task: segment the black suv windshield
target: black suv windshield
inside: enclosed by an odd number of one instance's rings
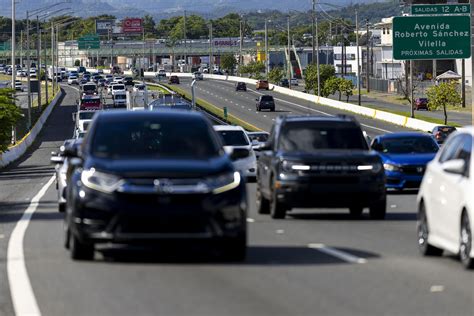
[[[285,152],[300,152],[311,153],[319,150],[336,149],[340,149],[344,150],[349,149],[355,149],[362,150],[367,149],[367,145],[364,139],[361,131],[358,127],[353,125],[332,123],[331,125],[327,124],[322,124],[318,122],[293,122],[287,124],[282,130],[279,142],[279,149]]]
[[[226,146],[244,146],[249,145],[249,144],[245,135],[243,131],[219,131],[218,133],[220,134],[224,142],[225,147]]]
[[[156,158],[163,158],[168,159],[172,158],[183,159],[208,159],[219,155],[219,145],[212,136],[212,132],[207,124],[203,121],[192,120],[183,122],[183,120],[177,119],[163,119],[154,118],[145,120],[135,121],[122,120],[115,122],[99,123],[94,133],[94,137],[91,144],[91,152],[95,157],[116,159],[137,158],[145,159]]]
[[[262,96],[261,99],[261,101],[266,102],[273,101],[273,97],[271,96]]]
[[[85,120],[92,119],[93,115],[96,113],[92,111],[90,112],[80,112],[79,115],[79,119],[81,120]]]
[[[382,139],[381,143],[384,153],[398,154],[415,153],[436,153],[439,147],[434,140],[430,137],[401,137],[399,138],[390,138]]]

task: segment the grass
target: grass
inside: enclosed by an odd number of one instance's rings
[[[383,111],[395,114],[404,116],[409,117],[411,116],[411,113],[408,111],[388,110],[385,108],[370,104],[365,104],[364,106],[374,109]],[[432,123],[442,125],[444,125],[444,119],[438,119],[421,115],[417,113],[414,118],[421,120]],[[449,114],[448,116],[448,124],[453,126],[460,127],[462,126],[456,123],[449,122]]]
[[[168,94],[168,91],[159,86],[157,86],[147,85],[148,90],[157,91],[159,91],[160,94]]]
[[[196,106],[197,106],[210,114],[219,118],[233,125],[237,125],[242,126],[245,130],[250,131],[262,131],[259,128],[229,113],[226,121],[223,109],[220,108],[200,98],[196,98]],[[186,99],[190,101],[192,100],[191,92],[189,93],[183,89],[178,87],[165,84],[162,85],[176,92]]]

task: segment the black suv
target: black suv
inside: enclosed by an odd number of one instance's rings
[[[236,85],[236,91],[247,91],[247,87],[245,82],[238,82]]]
[[[124,80],[124,85],[129,87],[133,87],[134,85],[134,81],[132,77],[125,77]]]
[[[97,113],[89,130],[87,137],[77,153],[71,153],[70,167],[68,171],[67,197],[65,223],[65,246],[71,250],[72,259],[89,260],[93,258],[95,243],[156,243],[162,240],[187,242],[191,240],[210,241],[227,260],[243,260],[246,253],[246,218],[247,208],[245,184],[239,172],[234,169],[231,159],[224,151],[222,142],[210,123],[202,114],[188,111],[159,111],[135,112],[118,110]]]
[[[275,104],[273,96],[269,95],[263,95],[256,99],[256,111],[260,111],[264,109],[268,109],[271,111],[275,111]]]
[[[269,214],[276,219],[283,219],[288,211],[294,208],[326,207],[331,208],[349,207],[352,216],[361,216],[364,207],[369,207],[371,219],[384,219],[386,212],[386,198],[384,169],[380,158],[376,152],[370,151],[359,124],[354,118],[343,116],[330,117],[310,116],[282,116],[277,119],[274,125],[268,142],[255,149],[260,151],[257,172],[257,209],[260,214]]]

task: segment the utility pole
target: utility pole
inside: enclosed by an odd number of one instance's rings
[[[187,18],[186,14],[186,10],[184,10],[184,30],[183,28],[184,36],[184,71],[187,72],[187,27],[186,22]]]
[[[465,108],[466,106],[466,96],[465,71],[465,59],[462,59],[461,62],[462,78],[461,89],[462,103],[462,107]]]
[[[54,59],[55,61],[54,54],[54,37],[55,39],[54,30],[54,24],[52,20],[51,23],[51,71],[52,75],[51,79],[52,83],[52,95],[54,95],[56,87],[54,79]]]
[[[243,47],[243,22],[241,18],[240,23],[240,28],[239,33],[240,37],[239,58],[239,71],[241,77],[242,75],[240,71],[240,67],[242,67],[243,61],[243,57],[242,53]]]
[[[265,20],[265,70],[266,78],[268,79],[269,70],[268,45],[268,31],[267,20]]]
[[[12,66],[12,83],[11,85],[12,89],[15,89],[16,73],[16,62],[15,58],[16,53],[15,49],[16,39],[15,21],[16,9],[16,0],[12,0],[12,33],[11,46]]]
[[[410,94],[411,118],[415,118],[414,107],[414,92],[413,73],[413,60],[410,60]]]
[[[367,93],[371,92],[370,91],[369,73],[369,69],[370,65],[369,64],[370,62],[369,57],[370,59],[369,48],[370,50],[369,42],[370,38],[369,33],[369,21],[370,20],[366,19],[366,36],[367,40],[366,47],[366,58],[367,62],[366,67],[366,85]]]
[[[312,0],[312,63],[315,63],[316,59],[315,58],[316,53],[315,50],[315,0]]]
[[[48,94],[48,86],[47,69],[47,63],[46,42],[46,35],[45,38],[43,50],[44,54],[43,57],[45,65],[45,91],[46,103],[47,103],[49,99]],[[41,73],[41,70],[40,71]]]
[[[355,13],[356,19],[356,38],[357,54],[356,59],[357,57],[357,78],[358,98],[358,104],[360,107],[361,103],[361,98],[360,71],[360,61],[359,42],[359,27],[358,16],[358,12],[356,9]]]
[[[36,66],[37,71],[38,91],[38,105],[41,110],[42,105],[41,94],[41,59],[40,55],[41,51],[41,42],[40,31],[39,20],[39,16],[37,15],[37,42],[36,48],[37,54],[37,68]]]
[[[318,20],[316,14],[315,15],[315,35],[316,51],[316,55],[317,73],[317,93],[319,97],[321,95],[320,90],[321,90],[320,83],[320,71],[319,52],[319,48],[318,29]]]
[[[288,47],[287,69],[288,86],[290,90],[291,88],[291,62],[290,53],[291,55],[290,46],[290,14],[288,14],[287,25],[287,35],[288,39],[287,43]]]
[[[31,128],[32,123],[31,110],[32,102],[31,97],[30,76],[30,68],[31,64],[30,55],[30,42],[29,31],[30,27],[29,18],[29,13],[27,10],[26,15],[26,19],[27,19],[26,23],[27,49],[26,47],[27,57],[27,92],[28,107],[27,118],[28,118],[27,125],[27,129],[30,130]]]
[[[213,64],[213,43],[212,45],[213,39],[213,26],[211,21],[210,24],[209,29],[210,27],[209,34],[209,74],[212,74]]]
[[[58,47],[59,41],[59,24],[57,24],[56,27],[56,35],[55,46],[56,52],[55,56],[56,68],[55,76],[54,77],[56,86],[59,91],[58,77],[57,73],[59,69],[59,51]]]
[[[23,30],[21,30],[20,33],[20,67],[23,67],[23,60],[22,56],[23,54]]]

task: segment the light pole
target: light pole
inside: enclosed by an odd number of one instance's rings
[[[265,20],[265,71],[266,77],[268,80],[269,68],[269,64],[268,47],[268,31],[267,20]]]
[[[11,85],[12,89],[15,89],[16,71],[16,55],[15,49],[16,37],[15,23],[16,9],[16,4],[15,0],[12,0],[12,31],[11,29],[12,35],[11,46],[12,66],[12,83]]]
[[[288,14],[287,23],[287,44],[288,48],[287,65],[287,70],[288,86],[290,90],[291,88],[291,62],[290,37],[290,14]]]
[[[243,46],[243,30],[242,23],[243,25],[242,17],[241,15],[241,18],[239,22],[239,33],[240,37],[239,46],[239,70],[240,76],[242,76],[242,72],[241,74],[240,69],[243,63],[243,58],[242,54]]]
[[[361,103],[361,96],[360,77],[360,61],[359,42],[359,27],[358,16],[358,12],[356,9],[355,13],[356,21],[356,35],[357,57],[356,55],[357,61],[357,78],[358,98],[358,104],[360,107]]]
[[[212,74],[212,72],[213,66],[212,68],[213,62],[213,43],[212,45],[213,37],[213,29],[212,20],[209,24],[209,74]]]

